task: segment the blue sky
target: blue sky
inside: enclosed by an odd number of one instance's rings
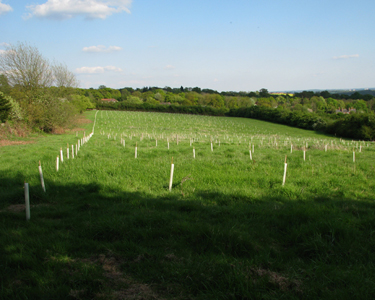
[[[6,49],[7,44],[27,43],[38,48],[47,59],[65,63],[75,73],[83,89],[103,85],[114,88],[151,86],[194,87],[208,88],[220,91],[254,91],[264,88],[273,91],[356,88],[374,88],[375,52],[375,0],[316,0],[312,1],[290,0],[226,0],[179,0],[26,0],[22,1],[0,0],[0,52]]]

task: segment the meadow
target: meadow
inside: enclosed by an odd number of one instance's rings
[[[375,178],[375,145],[371,142],[346,140],[295,128],[249,119],[139,112],[91,111],[85,114],[90,121],[63,135],[40,135],[28,138],[29,144],[0,147],[0,259],[1,299],[343,299],[373,299],[375,292]],[[24,181],[30,185],[31,219],[26,222],[24,204]],[[93,135],[72,158],[71,148],[93,131]],[[40,160],[47,192],[42,191],[38,170]],[[63,149],[64,160],[56,172],[56,161]],[[173,183],[170,190],[171,159],[174,164]],[[287,164],[286,178],[283,186],[285,160]],[[68,144],[71,158],[66,157]]]

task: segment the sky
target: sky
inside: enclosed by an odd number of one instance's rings
[[[265,88],[269,91],[289,91],[296,90],[374,88],[375,52],[375,0],[316,0],[312,1],[286,0],[142,0],[0,0],[0,53],[6,50],[8,45],[23,43],[36,47],[46,59],[65,64],[76,76],[82,88],[98,88],[100,84],[113,88],[154,86],[163,87],[194,87],[207,88],[219,91],[255,91]]]

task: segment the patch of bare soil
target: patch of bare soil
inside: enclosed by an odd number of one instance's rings
[[[27,144],[36,143],[33,141],[14,141],[4,140],[0,140],[0,147],[5,146],[19,145],[23,145]]]
[[[63,134],[65,133],[65,129],[61,127],[56,127],[58,128],[53,128],[52,130],[52,134]]]
[[[258,269],[252,268],[251,271],[252,274],[261,277],[267,277],[269,281],[270,282],[280,288],[280,290],[285,291],[292,290],[298,293],[302,293],[302,287],[301,289],[302,283],[298,280],[292,280],[275,272],[269,270],[263,269]]]
[[[68,130],[71,132],[82,131],[86,130],[83,128],[77,128],[79,127]]]
[[[125,275],[120,270],[121,260],[115,257],[110,253],[108,256],[102,254],[96,257],[93,257],[89,259],[84,259],[78,260],[81,262],[100,265],[104,272],[104,276],[109,280],[105,284],[111,292],[108,294],[103,293],[96,295],[96,299],[107,299],[120,300],[124,299],[129,300],[161,300],[165,299],[152,290],[152,289],[149,285],[140,283]],[[86,291],[82,290],[71,290],[69,296],[77,299],[81,299],[80,296]]]
[[[75,121],[76,124],[84,124],[93,123],[91,120],[84,118],[77,118]]]

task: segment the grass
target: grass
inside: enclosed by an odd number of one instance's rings
[[[100,111],[97,115],[94,136],[83,146],[75,159],[65,159],[56,173],[55,162],[61,146],[66,151],[66,144],[75,144],[84,132],[39,137],[34,144],[0,147],[0,253],[1,283],[0,298],[5,299],[326,299],[350,298],[372,299],[375,292],[374,251],[375,247],[374,180],[374,144],[343,140],[293,128],[247,119],[145,113]],[[30,183],[31,220],[26,223],[23,208],[23,181]],[[37,169],[39,159],[42,164],[47,192],[42,191]],[[171,158],[175,166],[172,192],[168,192]],[[286,154],[288,165],[286,185],[281,186]],[[253,161],[249,157],[249,143],[254,146]],[[88,135],[92,127],[92,123],[82,125]],[[303,161],[302,149],[307,144],[306,161]],[[136,142],[138,147],[138,159],[133,158]],[[88,112],[88,118],[94,120],[95,112]],[[356,152],[356,163],[352,159],[353,147]],[[197,152],[194,160],[192,151],[193,146]],[[126,143],[125,148],[121,143],[122,137]],[[291,142],[295,149],[290,153]]]

